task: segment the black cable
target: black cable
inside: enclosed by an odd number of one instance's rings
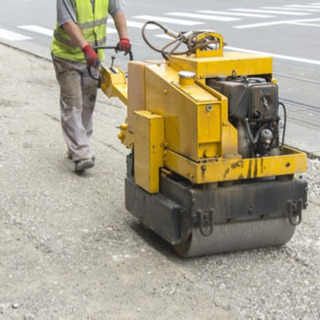
[[[284,142],[286,129],[287,117],[286,107],[285,107],[284,103],[280,102],[279,101],[279,106],[280,104],[283,108],[284,116],[283,133],[282,136],[282,140],[281,144],[283,150],[284,147]]]

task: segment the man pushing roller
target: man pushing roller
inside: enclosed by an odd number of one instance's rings
[[[104,50],[93,50],[92,47],[106,45],[106,26],[108,13],[112,16],[120,39],[117,45],[118,50],[128,52],[131,48],[130,41],[128,37],[126,21],[124,13],[124,0],[57,0],[57,22],[51,47],[52,57],[58,83],[60,87],[60,103],[62,132],[68,148],[68,158],[74,160],[76,172],[94,167],[94,161],[90,149],[90,138],[93,132],[92,117],[95,105],[97,93],[97,82],[88,75],[87,66],[92,67],[92,73],[97,76],[99,63],[104,60]]]

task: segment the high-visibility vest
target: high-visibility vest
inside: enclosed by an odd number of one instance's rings
[[[106,25],[108,12],[109,0],[95,0],[94,11],[90,0],[75,0],[77,25],[78,25],[86,41],[92,46],[96,46],[105,45],[106,41]],[[60,28],[57,24],[56,26],[51,47],[51,50],[54,56],[65,59],[82,63],[86,63],[84,53],[72,41],[62,26]],[[103,50],[98,50],[99,60],[104,61],[104,55]]]

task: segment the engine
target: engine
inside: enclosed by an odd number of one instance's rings
[[[279,123],[278,108],[279,104],[278,99],[278,87],[275,83],[268,81],[264,78],[260,77],[238,77],[235,75],[231,77],[226,77],[222,76],[214,78],[207,79],[207,85],[219,92],[228,98],[228,111],[229,121],[238,129],[238,152],[244,158],[248,158],[279,155],[281,152],[279,145]]]

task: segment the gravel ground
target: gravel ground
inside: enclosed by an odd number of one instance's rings
[[[308,194],[310,201],[317,203],[319,206],[320,202],[320,175],[319,177],[320,169],[320,163],[319,159],[309,159],[308,162],[308,169],[307,176],[308,184],[309,194]]]
[[[320,252],[319,227],[320,187],[319,182],[320,160],[309,160],[307,178],[309,182],[309,209],[305,212],[302,225],[298,227],[292,241],[280,248],[270,248],[190,259],[179,259],[170,247],[155,235],[141,228],[135,219],[124,209],[123,179],[125,172],[125,156],[127,152],[117,139],[117,127],[125,117],[125,108],[116,100],[108,100],[103,96],[99,96],[95,118],[95,133],[92,143],[97,157],[96,166],[84,174],[78,175],[74,173],[72,163],[64,156],[65,149],[60,130],[58,103],[58,90],[51,63],[0,45],[2,60],[0,98],[0,222],[0,319],[151,319],[267,319],[320,319]]]

